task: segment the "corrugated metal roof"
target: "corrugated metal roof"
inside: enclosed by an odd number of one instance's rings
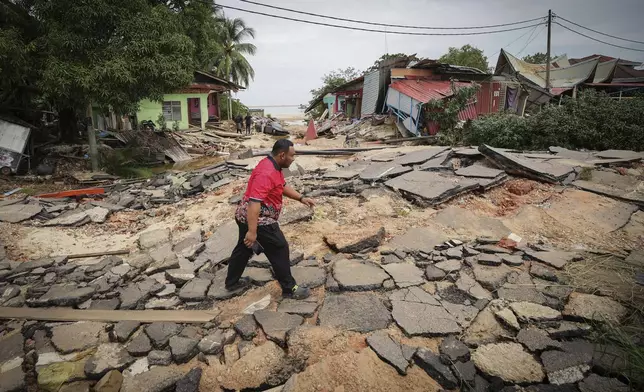
[[[379,94],[380,80],[380,70],[374,70],[364,75],[364,81],[362,97],[361,115],[364,117],[366,115],[375,113],[377,109],[377,103]]]
[[[606,82],[611,80],[614,74],[615,69],[619,60],[615,59],[610,61],[602,62],[600,61],[595,72],[595,76],[592,83],[601,83]]]
[[[439,100],[453,95],[450,81],[440,81],[416,79],[415,80],[407,79],[394,81],[390,86],[390,87],[422,103],[426,103],[432,100]],[[456,87],[461,87],[468,86],[470,83],[455,82]]]

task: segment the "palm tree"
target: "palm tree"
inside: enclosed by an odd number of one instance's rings
[[[255,29],[246,26],[243,20],[239,18],[230,19],[226,18],[221,20],[220,29],[220,39],[221,51],[218,57],[215,65],[217,76],[228,79],[235,83],[247,87],[250,80],[254,79],[254,71],[252,67],[244,56],[247,55],[254,55],[256,51],[256,46],[251,43],[243,42],[248,38],[255,38]]]

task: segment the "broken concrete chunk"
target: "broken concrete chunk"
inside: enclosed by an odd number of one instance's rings
[[[541,354],[541,359],[547,374],[548,380],[551,384],[560,385],[574,383],[580,381],[584,378],[586,372],[590,371],[590,366],[585,357],[575,353],[570,353],[558,351],[546,351]]]
[[[15,204],[1,207],[0,208],[0,221],[12,223],[18,223],[32,218],[38,214],[42,211],[42,207],[38,204]]]
[[[333,269],[333,276],[342,289],[352,291],[364,291],[377,289],[382,287],[383,282],[390,277],[382,268],[375,264],[368,262],[360,262],[344,259],[342,259],[335,262]]]
[[[544,377],[544,373],[540,363],[530,354],[525,352],[521,344],[515,343],[499,343],[483,345],[477,348],[472,355],[472,359],[477,368],[483,373],[489,376],[501,378],[504,381],[510,383],[532,383],[541,382]]]
[[[195,356],[198,352],[197,346],[199,342],[199,340],[194,339],[181,336],[172,336],[169,340],[169,347],[170,347],[173,359],[178,363],[183,363],[187,362]]]
[[[111,332],[112,339],[120,343],[127,341],[132,334],[136,331],[141,324],[140,322],[134,321],[118,321],[114,326]]]
[[[414,265],[406,263],[397,263],[393,264],[389,264],[382,267],[393,279],[397,287],[402,288],[422,284],[426,281],[423,278],[423,271]]]
[[[392,338],[389,335],[386,331],[379,331],[367,337],[367,343],[381,359],[391,365],[402,375],[406,375],[410,362],[410,358],[407,358],[404,354],[403,345]]]
[[[629,386],[614,378],[602,377],[596,374],[592,373],[581,381],[578,386],[581,392],[629,392],[630,389]]]
[[[479,188],[479,184],[477,181],[461,177],[452,176],[435,172],[421,171],[415,170],[387,181],[385,185],[395,190],[399,191],[404,195],[419,198],[424,202],[432,206],[440,204],[459,195]]]
[[[539,261],[556,268],[561,269],[569,262],[578,257],[576,253],[572,252],[556,251],[535,251],[530,249],[526,249],[524,253],[531,258]]]
[[[319,313],[319,324],[324,327],[334,327],[339,329],[356,331],[363,333],[386,328],[391,319],[389,311],[378,297],[373,294],[354,294],[352,295],[331,295],[326,298]]]
[[[453,362],[458,361],[462,361],[464,362],[470,360],[470,351],[468,347],[464,344],[455,338],[451,336],[449,336],[442,341],[439,347],[440,349],[440,353]]]
[[[461,328],[454,317],[447,310],[441,306],[434,306],[429,304],[396,300],[392,302],[392,315],[397,324],[409,335],[416,336],[438,336],[461,332]]]
[[[419,228],[410,228],[405,234],[394,237],[387,245],[392,248],[401,249],[411,252],[423,252],[427,254],[431,254],[435,247],[441,244],[445,241],[449,239],[446,234],[439,230],[428,227],[423,227]]]
[[[523,344],[528,350],[532,352],[541,351],[549,349],[557,349],[561,347],[560,343],[556,341],[551,339],[546,332],[540,329],[536,328],[527,328],[525,329],[521,329],[517,335],[517,341]]]
[[[481,145],[478,150],[496,166],[504,170],[508,173],[550,183],[558,183],[564,181],[574,170],[572,166],[557,163],[552,160],[541,160],[523,158],[518,155],[485,145]]]
[[[364,233],[363,237],[359,239],[351,238],[347,238],[347,234],[330,234],[324,236],[324,240],[330,248],[339,253],[358,253],[366,249],[376,248],[381,245],[386,233],[384,227],[379,228],[379,229]]]
[[[95,354],[90,357],[85,365],[85,374],[91,378],[101,378],[108,372],[111,370],[117,370],[121,371],[134,362],[134,358],[129,355],[129,354],[122,345],[115,343],[104,343],[99,346]]]
[[[439,356],[424,348],[419,348],[416,352],[414,358],[416,365],[423,369],[427,374],[435,380],[443,387],[447,389],[454,389],[458,387],[458,381],[448,366],[444,365],[440,360]]]
[[[563,311],[564,316],[572,317],[588,321],[608,322],[618,324],[627,315],[627,309],[619,303],[609,298],[590,294],[576,293],[572,293]]]
[[[154,347],[158,349],[162,348],[166,346],[171,336],[178,335],[181,330],[181,326],[175,323],[167,322],[156,322],[149,325],[145,327],[145,332],[151,340]]]
[[[170,241],[170,229],[156,229],[154,230],[146,231],[139,236],[138,242],[141,249],[148,249],[164,244],[168,244]]]
[[[516,330],[520,330],[520,325],[514,313],[508,308],[505,308],[496,312],[495,311],[495,316],[500,320],[506,325]]]
[[[260,325],[270,340],[272,340],[281,345],[285,345],[286,341],[286,334],[292,329],[302,324],[303,320],[302,316],[290,314],[266,310],[260,310],[254,313],[254,316],[256,320]]]
[[[561,312],[546,306],[528,302],[516,302],[509,305],[521,323],[522,322],[531,322],[552,321],[561,319]]]

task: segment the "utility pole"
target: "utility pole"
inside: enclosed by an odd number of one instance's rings
[[[552,16],[552,12],[550,9],[548,12],[548,16],[547,29],[548,27],[547,36],[547,50],[546,57],[547,55],[546,72],[546,90],[550,93],[550,79],[551,57],[551,34]]]
[[[91,103],[89,103],[87,108],[86,119],[86,129],[88,137],[89,147],[89,152],[92,172],[97,172],[99,168],[98,165],[98,156],[97,147],[96,134],[93,125],[93,112]]]

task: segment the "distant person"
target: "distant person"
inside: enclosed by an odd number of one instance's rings
[[[296,200],[311,208],[316,204],[313,200],[305,197],[286,184],[282,170],[289,167],[295,158],[295,151],[292,142],[286,139],[281,139],[275,143],[269,156],[260,161],[252,172],[247,185],[246,191],[235,213],[235,219],[239,229],[238,241],[229,260],[225,288],[230,291],[242,290],[250,286],[250,280],[242,276],[249,260],[254,253],[258,254],[263,251],[271,264],[276,277],[281,287],[283,296],[298,299],[305,299],[311,294],[308,288],[298,286],[291,273],[290,262],[289,245],[279,226],[278,221],[283,204],[283,195],[291,199]]]
[[[241,115],[239,113],[235,118],[234,120],[236,124],[236,127],[237,133],[242,134],[243,124],[243,119]]]
[[[250,114],[250,112],[249,111],[245,117],[246,132],[249,136],[251,133],[252,117]]]

